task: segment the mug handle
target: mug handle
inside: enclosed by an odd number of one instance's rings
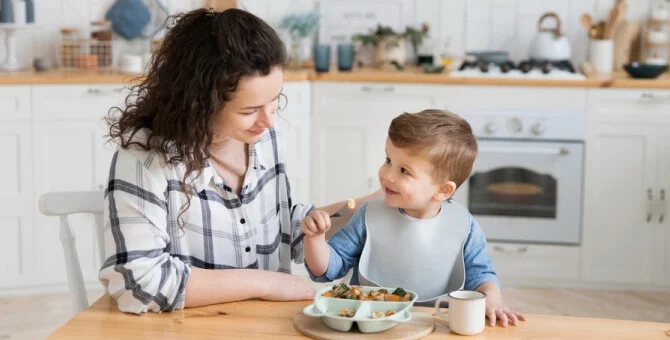
[[[441,312],[440,307],[440,303],[444,301],[448,301],[448,297],[439,297],[435,304],[435,311],[437,316],[441,319],[448,322],[448,314],[445,314]]]

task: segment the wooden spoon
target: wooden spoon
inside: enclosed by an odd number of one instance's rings
[[[580,22],[583,27],[587,29],[587,31],[590,31],[592,27],[593,23],[592,22],[592,18],[589,14],[585,13],[580,17]]]

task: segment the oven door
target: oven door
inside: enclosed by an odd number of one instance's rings
[[[580,142],[546,142],[524,141],[479,140],[479,154],[475,162],[471,176],[456,192],[455,200],[466,206],[477,220],[484,231],[488,240],[518,242],[572,244],[580,244],[584,144]]]

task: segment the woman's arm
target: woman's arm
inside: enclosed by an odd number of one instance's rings
[[[303,278],[296,276],[282,273],[252,269],[241,269],[211,270],[196,268],[192,268],[186,287],[185,302],[185,307],[192,307],[251,299],[259,299],[275,301],[285,301],[308,300],[313,299],[315,292]]]
[[[326,238],[327,240],[336,232],[342,227],[348,223],[351,218],[358,210],[363,204],[375,198],[383,196],[383,192],[381,188],[379,190],[365,196],[355,199],[356,204],[355,208],[348,211],[340,217],[331,219],[331,227],[326,233]],[[322,207],[316,208],[319,210],[325,211],[329,214],[333,214],[345,205],[348,201],[342,201]]]

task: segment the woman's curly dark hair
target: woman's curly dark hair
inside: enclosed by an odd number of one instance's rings
[[[208,150],[213,138],[212,121],[237,89],[242,77],[254,75],[268,75],[275,66],[284,66],[286,59],[286,48],[276,32],[260,18],[244,10],[233,9],[217,12],[207,9],[198,9],[189,12],[175,15],[168,19],[172,23],[160,47],[153,57],[145,78],[139,83],[133,86],[123,109],[116,107],[111,110],[107,119],[110,126],[109,136],[114,139],[125,149],[135,145],[147,151],[154,151],[164,156],[169,164],[183,163],[186,169],[182,189],[188,198],[182,213],[189,207],[191,187],[186,183],[191,173],[202,170],[209,155]],[[141,130],[147,130],[147,139],[138,141],[133,138]]]

